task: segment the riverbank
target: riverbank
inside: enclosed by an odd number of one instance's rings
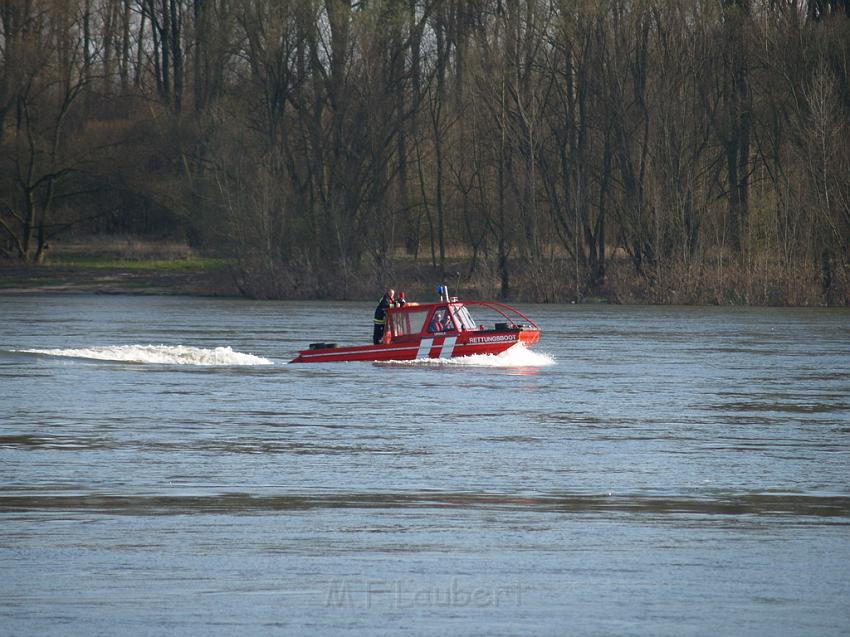
[[[0,263],[0,294],[37,293],[88,293],[209,296],[239,296],[240,294],[226,263],[219,263],[215,260],[157,261],[132,263],[108,262],[90,265],[69,263],[35,266],[12,263]]]
[[[0,295],[35,293],[69,293],[230,297],[253,296],[241,285],[239,271],[227,259],[189,258],[124,261],[109,258],[67,260],[36,266],[10,262],[0,262]],[[803,281],[793,285],[732,279],[724,286],[705,285],[696,281],[662,289],[653,286],[651,281],[630,275],[624,268],[611,268],[605,285],[577,297],[568,282],[549,275],[534,277],[526,273],[515,276],[509,300],[516,302],[589,303],[673,305],[739,305],[799,307],[848,306],[847,294],[822,295],[814,286]],[[378,294],[383,284],[374,276],[365,276],[337,295],[328,290],[302,289],[298,293],[280,295],[292,299],[329,299],[368,300]],[[406,291],[409,298],[426,298],[431,294],[435,279],[429,267],[398,267],[386,280]],[[499,298],[498,280],[482,275],[467,277],[456,275],[446,278],[451,290],[463,298]]]
[[[240,296],[240,291],[234,282],[230,260],[200,255],[182,241],[146,240],[135,237],[84,237],[53,242],[43,265],[23,264],[16,260],[0,260],[0,294],[41,293],[79,293],[214,296]]]
[[[493,267],[482,261],[471,274],[468,259],[460,258],[446,263],[446,277],[439,276],[430,262],[401,257],[388,263],[382,273],[365,266],[344,281],[326,282],[316,272],[248,273],[232,260],[198,254],[184,244],[126,239],[90,241],[63,244],[50,254],[44,265],[32,265],[10,260],[0,262],[0,295],[28,293],[79,293],[274,298],[371,300],[387,284],[405,290],[409,298],[429,298],[436,283],[444,282],[461,298],[503,298],[500,280]],[[832,268],[828,289],[823,284],[823,274],[815,263],[791,272],[762,263],[744,267],[732,262],[704,263],[638,275],[628,259],[609,259],[605,282],[591,289],[577,288],[571,264],[559,259],[534,267],[518,262],[511,264],[510,286],[506,300],[515,302],[686,305],[738,305],[806,307],[850,305],[850,274],[846,268]]]

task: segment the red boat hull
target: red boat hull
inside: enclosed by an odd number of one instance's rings
[[[302,350],[292,363],[320,362],[385,361],[400,361],[433,358],[452,358],[464,356],[487,354],[493,355],[501,353],[518,343],[530,346],[538,342],[541,333],[536,328],[504,331],[473,331],[442,335],[434,335],[411,341],[348,347],[331,347]]]

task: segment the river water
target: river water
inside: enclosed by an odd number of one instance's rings
[[[544,330],[538,346],[496,359],[439,363],[286,365],[308,341],[369,342],[373,304],[283,303],[166,297],[26,295],[0,297],[0,633],[15,635],[165,634],[466,635],[846,635],[850,630],[850,312],[821,310],[562,306],[521,306]]]

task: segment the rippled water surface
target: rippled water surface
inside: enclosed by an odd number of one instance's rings
[[[850,312],[818,310],[555,306],[521,306],[545,331],[538,347],[497,360],[443,363],[286,365],[308,341],[368,342],[372,304],[279,303],[177,298],[58,296],[0,296],[0,633],[17,635],[128,634],[316,634],[847,635],[850,620]]]

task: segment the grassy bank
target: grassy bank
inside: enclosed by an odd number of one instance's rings
[[[328,269],[283,267],[277,272],[259,269],[249,270],[236,261],[198,254],[184,244],[169,242],[148,242],[129,239],[98,240],[62,244],[51,251],[44,265],[27,265],[14,261],[0,262],[0,293],[43,292],[69,292],[147,294],[172,294],[303,299],[374,299],[386,285],[405,290],[411,299],[433,297],[435,284],[446,282],[454,293],[464,298],[493,299],[502,298],[502,282],[495,264],[481,259],[472,270],[469,259],[459,255],[447,261],[442,274],[427,260],[398,257],[384,263],[381,270],[366,262],[344,277],[333,276]],[[850,273],[846,266],[832,267],[827,281],[821,264],[809,264],[791,269],[767,262],[741,263],[728,258],[697,262],[666,269],[652,269],[638,273],[627,258],[610,258],[604,281],[591,287],[582,283],[569,259],[550,259],[533,265],[519,260],[511,262],[507,300],[518,302],[648,304],[813,306],[850,306]]]
[[[56,245],[42,265],[23,264],[15,260],[0,261],[0,293],[43,292],[65,292],[202,295],[217,296],[236,296],[240,292],[233,283],[232,264],[228,259],[199,256],[185,245],[171,242],[148,242],[129,239],[79,241]]]
[[[142,294],[177,294],[215,296],[237,296],[238,292],[226,263],[204,263],[200,264],[165,261],[142,263],[132,263],[103,261],[95,264],[70,262],[30,266],[7,262],[0,264],[0,293],[49,292],[125,293]]]

